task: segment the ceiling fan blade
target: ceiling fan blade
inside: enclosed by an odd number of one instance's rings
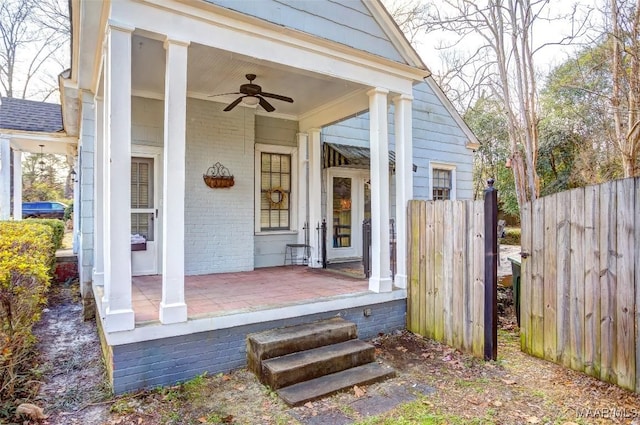
[[[258,96],[255,96],[259,98],[259,102],[261,107],[263,108],[268,112],[273,112],[275,109],[272,105],[263,98]]]
[[[238,105],[242,100],[242,99],[247,96],[242,96],[238,98],[226,107],[223,111],[227,112],[230,111]]]
[[[238,95],[243,93],[237,92],[232,92],[230,93],[224,93],[208,95],[208,97],[213,97],[229,95]]]
[[[262,92],[260,94],[265,97],[270,98],[271,98],[287,102],[292,103],[294,102],[292,98],[280,95],[270,93]]]

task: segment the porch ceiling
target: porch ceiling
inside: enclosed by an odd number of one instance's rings
[[[255,83],[261,86],[264,91],[289,96],[295,100],[292,104],[272,99],[268,100],[276,109],[274,116],[284,115],[292,119],[297,119],[326,105],[361,91],[363,98],[366,89],[364,85],[299,69],[293,68],[219,49],[193,43],[189,46],[188,57],[188,78],[187,89],[190,96],[226,103],[233,101],[238,95],[209,97],[210,95],[237,92],[241,84],[247,83],[246,74],[257,74]],[[132,88],[135,93],[162,96],[164,89],[165,51],[162,41],[154,39],[152,35],[135,33],[132,42]],[[361,112],[363,103],[358,102],[352,113]]]

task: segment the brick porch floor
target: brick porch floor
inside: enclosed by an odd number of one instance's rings
[[[284,266],[258,269],[248,272],[243,272],[190,276],[185,277],[185,294],[189,319],[227,314],[231,312],[246,312],[297,304],[344,295],[368,292],[368,280],[351,278],[323,270],[299,266]],[[136,324],[140,323],[159,320],[159,308],[162,290],[162,275],[134,277],[132,298]]]

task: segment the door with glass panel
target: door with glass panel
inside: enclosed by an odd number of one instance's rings
[[[131,160],[131,231],[132,253],[132,275],[150,275],[159,273],[159,251],[161,246],[159,235],[160,221],[158,217],[159,212],[157,174],[156,167],[158,163],[158,156],[134,156]]]
[[[358,258],[362,256],[362,222],[365,217],[365,182],[368,176],[367,171],[351,169],[341,169],[336,167],[327,170],[327,206],[326,210],[327,218],[327,255],[329,259],[339,259]]]

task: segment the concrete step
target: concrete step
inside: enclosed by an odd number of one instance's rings
[[[261,378],[261,361],[297,352],[346,341],[357,338],[356,325],[341,318],[331,318],[331,319],[300,325],[285,328],[275,329],[253,334],[247,335],[247,354],[248,368]]]
[[[294,353],[262,361],[261,381],[273,389],[277,389],[315,378],[372,362],[375,358],[375,350],[374,345],[358,340],[347,341]]]
[[[391,368],[379,364],[374,362],[310,380],[279,389],[277,392],[282,399],[290,406],[296,406],[346,389],[351,388],[355,385],[366,385],[381,381],[395,376],[395,371]]]

